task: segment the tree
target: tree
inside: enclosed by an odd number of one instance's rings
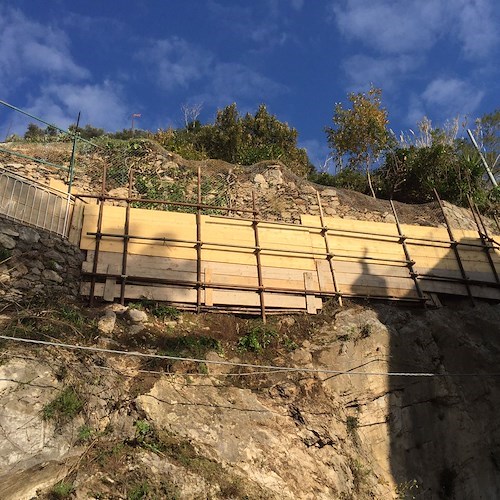
[[[44,139],[44,134],[45,136],[44,130],[34,123],[29,123],[27,130],[24,135],[25,140],[36,141],[40,141]]]
[[[341,103],[336,103],[333,119],[334,126],[325,129],[329,146],[333,149],[333,156],[340,170],[344,168],[344,161],[347,156],[347,168],[355,170],[365,170],[372,196],[376,198],[370,174],[370,169],[390,143],[391,138],[387,128],[388,120],[387,111],[382,107],[381,100],[382,90],[372,86],[367,93],[350,93],[348,97],[351,107],[345,109]]]

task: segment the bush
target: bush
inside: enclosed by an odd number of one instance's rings
[[[310,174],[308,178],[310,181],[318,184],[353,190],[366,194],[369,193],[369,186],[367,180],[367,176],[363,173],[359,171],[348,168],[334,175],[326,173],[321,173],[316,171]]]

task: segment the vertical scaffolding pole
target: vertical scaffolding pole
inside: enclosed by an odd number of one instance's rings
[[[264,292],[264,288],[262,271],[261,258],[261,251],[259,235],[258,228],[258,212],[256,206],[255,192],[252,190],[253,216],[253,220],[252,224],[254,232],[255,246],[255,253],[257,266],[258,286],[258,290],[260,302],[262,320],[265,325],[266,322],[266,314]]]
[[[395,220],[399,236],[399,242],[401,243],[405,256],[407,262],[408,262],[407,266],[409,270],[411,278],[414,282],[417,293],[420,299],[425,299],[424,295],[422,291],[418,282],[418,276],[414,269],[414,264],[415,262],[411,259],[407,244],[406,243],[406,236],[404,236],[394,204],[391,198],[390,204]]]
[[[492,271],[496,283],[500,283],[499,277],[494,263],[490,253],[491,248],[489,244],[491,240],[488,234],[488,232],[480,213],[471,197],[467,195],[468,202],[478,231],[479,236],[481,240],[483,248]]]
[[[434,189],[434,193],[439,205],[444,219],[451,244],[460,272],[466,288],[467,294],[474,306],[474,300],[469,283],[468,282],[468,278],[459,253],[458,247],[458,243],[454,237],[451,225],[444,209],[444,205],[436,189]]]
[[[197,174],[197,198],[196,221],[196,229],[197,233],[196,240],[197,264],[197,281],[196,285],[197,295],[197,313],[199,313],[201,309],[202,281],[202,270],[201,253],[202,249],[201,232],[201,205],[202,201],[201,184],[201,167],[202,166],[198,165]]]
[[[100,244],[102,237],[102,228],[103,212],[105,196],[106,186],[107,167],[105,164],[103,171],[101,191],[101,195],[98,199],[99,205],[98,219],[97,223],[96,234],[95,236],[96,240],[93,263],[92,271],[92,275],[90,288],[89,295],[89,305],[93,307],[96,279],[96,274],[97,272]]]
[[[133,175],[133,171],[131,168],[129,172],[128,193],[128,198],[126,202],[126,207],[124,228],[123,243],[123,249],[122,262],[121,273],[120,296],[120,302],[123,306],[125,302],[125,293],[127,277],[128,251],[130,236],[130,198],[132,197]]]
[[[330,249],[328,238],[328,228],[325,223],[323,210],[322,203],[319,191],[316,191],[317,199],[320,213],[321,233],[324,239],[326,252],[327,261],[328,261],[332,278],[335,293],[337,296],[339,304],[342,308],[343,304],[342,296],[338,288],[335,272],[333,261],[333,256]]]

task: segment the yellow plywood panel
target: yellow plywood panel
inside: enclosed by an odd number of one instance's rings
[[[377,222],[353,220],[330,217],[324,217],[325,224],[329,229],[351,231],[356,231],[365,232],[370,234],[398,235],[396,224],[392,224]],[[301,215],[301,221],[302,225],[309,226],[321,227],[320,216]]]
[[[368,297],[389,298],[414,299],[418,298],[418,294],[415,290],[409,289],[385,288],[363,286],[351,285],[347,285],[339,290],[343,293],[343,294]]]
[[[409,271],[408,267],[398,266],[383,265],[364,262],[335,262],[335,269],[338,274],[339,272],[361,275],[362,274],[367,274],[375,276],[390,277],[400,277],[405,278],[409,277]]]
[[[411,238],[419,238],[429,240],[438,240],[449,241],[449,237],[447,229],[444,227],[418,226],[418,225],[401,224],[401,228],[402,232],[406,237]]]

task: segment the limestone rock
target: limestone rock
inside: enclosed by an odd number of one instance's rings
[[[107,310],[104,316],[99,319],[98,324],[98,329],[102,334],[108,334],[112,333],[115,327],[116,321],[116,315],[112,310]]]
[[[126,314],[128,318],[128,319],[134,323],[140,323],[147,322],[148,318],[147,313],[141,310],[137,309],[128,309]]]
[[[9,236],[5,234],[1,233],[0,236],[0,247],[2,247],[9,250],[13,249],[16,247],[16,243],[14,239]]]
[[[254,178],[254,183],[261,189],[267,189],[269,188],[269,184],[267,182],[265,178],[262,174],[256,174]]]
[[[22,227],[22,225],[19,229],[19,236],[20,240],[24,242],[29,244],[33,244],[37,243],[40,239],[40,234],[35,230],[31,228],[27,227]]]
[[[62,277],[55,271],[50,269],[45,269],[42,273],[42,275],[43,279],[54,282],[58,283],[62,283],[64,281]]]

